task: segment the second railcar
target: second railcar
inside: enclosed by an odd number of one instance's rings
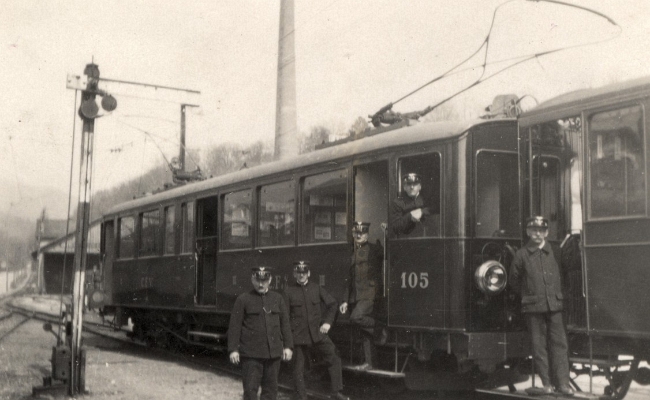
[[[616,398],[624,397],[630,383],[637,375],[639,362],[650,359],[650,321],[647,317],[650,301],[648,294],[650,249],[649,171],[650,149],[648,145],[650,126],[647,115],[650,104],[650,77],[582,90],[555,97],[520,117],[520,137],[522,160],[523,215],[544,215],[550,219],[549,239],[560,244],[565,296],[565,306],[572,358],[575,363],[595,365],[611,381],[606,393]],[[648,371],[644,370],[639,380],[648,383]]]

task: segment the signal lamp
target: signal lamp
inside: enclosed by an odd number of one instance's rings
[[[500,293],[505,288],[507,281],[507,275],[505,267],[499,262],[494,260],[490,260],[480,265],[476,270],[474,275],[477,286],[481,292],[490,295],[494,295]]]
[[[117,103],[116,99],[111,95],[107,94],[102,97],[101,104],[102,108],[106,111],[110,112],[116,109]]]
[[[96,117],[99,111],[99,108],[94,99],[88,99],[83,101],[80,107],[81,114],[85,117],[91,119]]]

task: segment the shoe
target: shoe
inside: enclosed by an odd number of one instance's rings
[[[564,396],[570,397],[574,395],[575,393],[573,389],[567,384],[566,385],[562,385],[562,386],[558,388],[558,393],[559,393]]]
[[[331,399],[342,400],[350,400],[350,398],[344,395],[340,392],[336,392],[330,396]]]
[[[382,328],[378,342],[379,345],[384,345],[387,341],[388,337],[388,333],[386,329]]]
[[[367,371],[372,369],[372,367],[369,363],[365,363],[351,368],[357,371]]]

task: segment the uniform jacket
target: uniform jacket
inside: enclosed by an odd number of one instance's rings
[[[525,246],[517,251],[513,260],[509,280],[511,285],[522,297],[522,312],[555,312],[563,309],[563,297],[560,272],[555,254],[549,242],[546,242],[542,249],[538,248],[536,244],[530,242]]]
[[[288,306],[294,345],[310,345],[321,341],[326,335],[320,333],[320,327],[324,322],[332,325],[336,314],[338,305],[336,301],[324,288],[317,284],[308,281],[304,286],[296,282],[286,287],[284,294],[285,301]],[[321,303],[325,306],[324,314],[321,311]]]
[[[367,242],[359,248],[355,242],[354,249],[351,258],[351,262],[348,282],[343,297],[343,302],[354,303],[363,300],[374,300],[378,292],[382,291],[383,279],[383,262],[383,247],[379,245],[373,244]],[[358,251],[367,252],[367,279],[357,283],[357,267],[356,262]]]
[[[228,332],[228,352],[238,351],[242,357],[261,358],[265,359],[282,357],[284,348],[293,348],[293,341],[289,321],[288,311],[282,295],[273,291],[269,291],[263,295],[254,290],[239,295],[236,300],[231,314]]]
[[[418,196],[414,199],[405,195],[394,200],[391,207],[391,226],[393,231],[396,235],[405,234],[403,235],[410,234],[416,228],[417,224],[411,217],[410,212],[418,208],[422,208],[423,214],[420,221],[424,222],[426,218],[430,213],[428,208],[424,206],[422,196]]]

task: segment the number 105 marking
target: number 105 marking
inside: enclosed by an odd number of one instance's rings
[[[401,275],[401,288],[409,288],[414,289],[418,286],[423,289],[427,288],[429,284],[428,272],[420,272],[419,278],[417,272],[412,272],[408,273],[404,271]]]

